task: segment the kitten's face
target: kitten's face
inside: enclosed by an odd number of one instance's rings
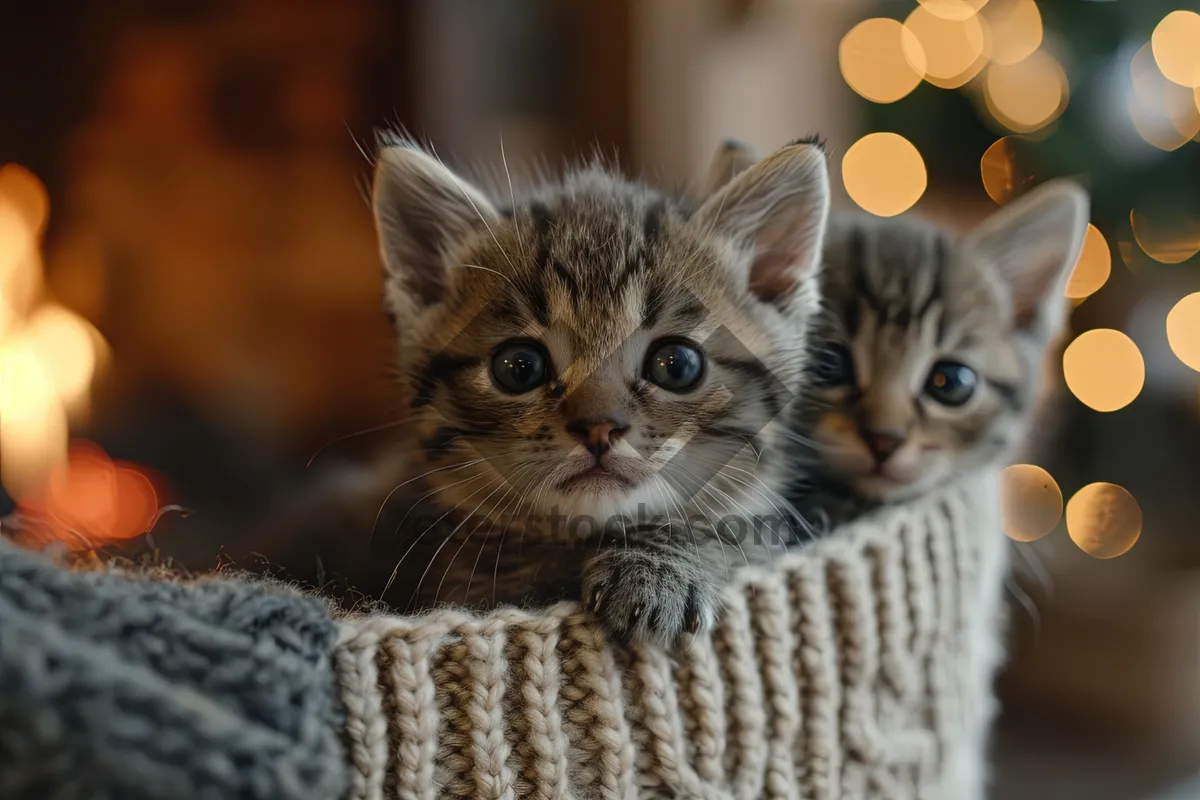
[[[1069,227],[1042,267],[1045,276],[1022,306],[1022,289],[1005,270],[1005,248],[1018,252],[1030,239],[1018,229],[995,233],[984,248],[970,236],[961,241],[944,231],[912,220],[875,220],[836,217],[827,240],[823,288],[827,319],[819,336],[825,344],[814,359],[816,418],[813,432],[825,476],[874,501],[888,502],[917,495],[958,475],[1004,458],[1024,433],[1038,393],[1043,354],[1061,319],[1061,287],[1079,250],[1073,242],[1079,222]],[[1038,267],[1038,253],[1033,253],[1027,268]]]
[[[401,370],[411,390],[412,420],[439,505],[518,523],[551,514],[635,517],[640,505],[653,514],[692,512],[698,502],[716,517],[761,505],[767,485],[777,482],[776,418],[802,377],[809,325],[816,308],[815,252],[795,254],[814,245],[810,213],[818,214],[817,238],[823,225],[823,205],[808,203],[801,246],[791,241],[784,283],[752,290],[749,278],[764,260],[759,249],[744,245],[714,204],[688,216],[656,193],[596,172],[584,172],[501,215],[481,196],[472,197],[476,209],[461,211],[463,227],[444,246],[445,269],[434,284],[411,280],[411,273],[387,284],[390,306],[399,319]],[[732,208],[753,200],[729,195]],[[412,209],[401,224],[414,225]]]

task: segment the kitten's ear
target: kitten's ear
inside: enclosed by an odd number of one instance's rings
[[[499,216],[483,193],[413,144],[402,142],[385,146],[378,154],[373,184],[372,201],[385,276],[385,301],[390,311],[402,320],[443,299],[450,267],[446,256],[454,246],[492,224]]]
[[[727,139],[721,144],[713,158],[703,189],[703,195],[707,197],[724,187],[735,177],[756,163],[759,159],[751,146],[737,140]]]
[[[703,204],[691,222],[700,236],[711,232],[728,237],[752,253],[748,273],[737,276],[758,299],[782,308],[788,305],[804,282],[816,278],[830,202],[827,165],[823,147],[818,143],[802,141],[788,145],[737,174]],[[807,292],[815,304],[816,292]]]
[[[1005,206],[964,239],[964,249],[991,267],[1010,292],[1014,324],[1019,328],[1031,331],[1048,340],[1057,334],[1065,320],[1067,305],[1064,293],[1068,279],[1082,249],[1089,218],[1089,197],[1082,187],[1072,181],[1057,180],[1046,183]]]

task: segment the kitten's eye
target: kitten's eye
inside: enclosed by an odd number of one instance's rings
[[[822,385],[830,387],[855,384],[855,375],[852,355],[847,347],[839,343],[830,343],[817,352],[813,366],[814,373],[817,379]]]
[[[521,394],[531,391],[546,382],[549,376],[549,359],[543,347],[539,343],[528,341],[514,341],[503,344],[494,351],[491,361],[491,369],[494,380],[504,391],[514,394]]]
[[[962,364],[948,361],[942,361],[935,364],[926,382],[925,391],[934,399],[947,406],[960,406],[968,402],[973,395],[978,381],[976,373],[970,368]]]
[[[645,379],[667,390],[678,393],[683,393],[694,389],[699,383],[704,373],[704,359],[699,350],[687,342],[676,340],[665,340],[651,345],[643,370]]]

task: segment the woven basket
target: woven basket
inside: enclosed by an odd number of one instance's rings
[[[483,617],[445,610],[419,617],[378,616],[344,619],[335,658],[355,800],[403,798],[940,798],[970,800],[983,796],[983,748],[993,709],[990,681],[999,656],[997,628],[1004,549],[998,518],[994,474],[972,478],[927,499],[851,526],[764,569],[743,572],[727,594],[725,612],[712,636],[694,638],[673,655],[649,648],[623,651],[609,647],[599,627],[575,605],[563,604],[538,614],[506,609]]]

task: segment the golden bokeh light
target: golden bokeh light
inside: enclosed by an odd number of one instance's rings
[[[1063,512],[1063,497],[1057,482],[1045,469],[1032,464],[1017,464],[1006,468],[1002,474],[1001,489],[1003,528],[1008,537],[1019,542],[1033,542],[1049,534],[1058,524]]]
[[[1137,502],[1127,490],[1115,484],[1099,482],[1087,485],[1074,494],[1066,504],[1066,524],[1069,536],[1081,550],[1096,558],[1103,559],[1115,558],[1128,552],[1138,541],[1142,528],[1142,512]]]
[[[1081,253],[1069,277],[1065,291],[1066,298],[1083,299],[1098,291],[1105,283],[1111,274],[1111,251],[1103,234],[1093,225],[1089,223]]]
[[[1035,0],[994,0],[982,11],[991,33],[991,61],[996,64],[1009,65],[1016,64],[1033,54],[1041,45],[1043,38],[1043,27],[1041,14]]]
[[[1158,149],[1172,152],[1200,133],[1200,111],[1197,107],[1194,91],[1172,82],[1163,75],[1156,64],[1150,45],[1144,45],[1132,58],[1130,66],[1132,91],[1128,98],[1128,109],[1132,123],[1141,138]]]
[[[912,32],[897,20],[885,18],[871,18],[859,23],[842,38],[838,51],[839,64],[843,78],[852,89],[866,99],[879,103],[889,103],[897,101],[908,95],[918,85],[925,75],[925,57],[920,43]]]
[[[1200,252],[1200,221],[1180,214],[1157,209],[1153,214],[1135,209],[1130,211],[1130,223],[1133,235],[1138,245],[1144,253],[1159,263],[1168,264],[1178,264],[1188,260]]]
[[[1176,84],[1190,88],[1200,86],[1200,15],[1193,11],[1177,10],[1166,15],[1155,28],[1151,37],[1151,44],[1155,61],[1162,74]]]
[[[54,469],[66,459],[69,425],[68,412],[85,411],[98,358],[107,354],[107,346],[100,334],[85,320],[61,306],[44,302],[42,288],[41,238],[49,215],[49,201],[44,185],[32,173],[16,164],[0,166],[0,479],[9,495],[22,502],[38,494]]]
[[[1069,100],[1069,88],[1065,71],[1055,58],[1043,50],[1038,50],[1020,62],[1013,64],[994,64],[988,67],[984,84],[984,98],[988,110],[998,122],[1014,132],[1031,132],[1044,127],[1057,119],[1065,109]]]
[[[0,482],[12,497],[21,500],[36,492],[54,467],[67,456],[67,421],[51,380],[34,354],[28,351],[0,346]]]
[[[1174,353],[1182,362],[1193,370],[1200,371],[1200,291],[1186,296],[1179,301],[1168,314],[1166,320],[1166,331],[1169,345]]]
[[[1111,329],[1094,329],[1081,334],[1065,349],[1062,360],[1064,377],[1069,390],[1083,403],[1096,411],[1111,412],[1123,408],[1132,402],[1142,390],[1145,378],[1145,365],[1141,354],[1135,343],[1124,333]]]
[[[940,18],[955,20],[964,20],[973,16],[988,3],[988,0],[918,0],[922,7],[932,14]]]
[[[933,85],[949,89],[964,85],[982,70],[987,63],[989,36],[982,18],[972,10],[969,16],[940,16],[932,11],[930,5],[921,5],[912,11],[903,25],[917,38],[925,60],[925,79]],[[947,0],[947,5],[936,7],[942,10],[957,7]],[[972,9],[963,2],[959,9]],[[915,70],[919,64],[912,64]]]
[[[991,199],[999,205],[1003,205],[1024,192],[1026,188],[1034,179],[1033,168],[1028,162],[1016,137],[1006,136],[999,139],[990,146],[981,158],[981,177],[985,190]]]
[[[35,312],[23,334],[24,345],[42,364],[57,394],[67,406],[74,405],[85,399],[93,377],[96,361],[94,329],[81,318],[58,306],[44,305]]]
[[[852,200],[863,209],[876,216],[889,217],[897,215],[909,209],[920,199],[927,185],[927,176],[924,161],[915,146],[898,134],[887,132],[867,134],[853,144],[844,155],[842,162],[842,176],[845,187]]]

